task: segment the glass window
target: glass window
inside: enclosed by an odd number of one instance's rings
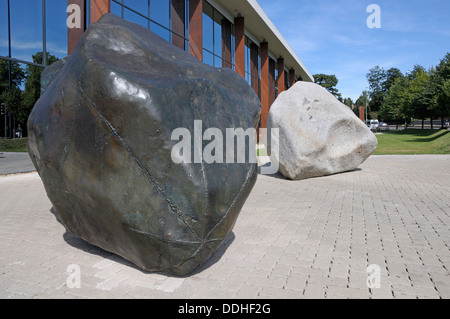
[[[214,67],[214,55],[211,53],[205,50],[204,49],[203,56],[203,63],[207,64]]]
[[[275,91],[275,97],[278,97],[278,80],[279,76],[278,71],[277,64],[274,65],[276,65],[274,73],[275,73],[274,79],[275,79],[274,85]]]
[[[169,42],[171,42],[171,32],[157,24],[153,22],[150,23],[150,28],[152,32],[153,32],[165,40]]]
[[[188,41],[185,30],[177,30],[176,32],[172,26],[172,2],[175,0],[112,0],[111,12],[127,20],[148,28],[167,41],[172,43],[176,42],[178,46],[183,47],[183,40],[186,41],[184,47],[188,49]],[[182,21],[186,21],[186,14],[187,10],[184,10],[184,16],[180,18]],[[181,5],[187,6],[188,1],[182,1]]]
[[[171,1],[169,0],[151,0],[150,3],[150,18],[155,22],[170,30],[171,28],[170,21]]]
[[[16,0],[10,2],[11,14],[11,25],[12,57],[24,61],[32,61],[32,55],[43,50],[43,38],[42,15],[42,1]]]
[[[235,40],[234,25],[232,25],[231,42],[231,49],[232,63],[232,67],[234,71],[235,69]]]
[[[150,0],[150,17],[152,21],[150,28],[152,31],[167,41],[171,42],[171,32],[168,30],[171,30],[170,20],[171,9],[170,0]]]
[[[223,37],[227,32],[223,32],[224,23],[226,18],[206,1],[204,0],[203,3],[203,42],[204,60],[207,59],[206,63],[218,68],[231,65],[234,70],[234,54],[235,50],[234,37],[234,27],[232,23],[228,21],[228,26],[231,26],[230,34],[231,48],[230,47],[231,58],[225,59],[223,49],[224,42]]]
[[[285,69],[285,87],[286,89],[289,88],[289,75],[287,71]]]
[[[213,7],[210,5],[205,1],[203,3],[203,37],[203,48],[211,52],[214,52],[214,30],[213,11]]]
[[[0,52],[0,56],[8,56],[9,51],[8,48],[9,47],[8,42],[8,17],[7,4],[7,0],[0,0]]]
[[[67,9],[67,4],[65,1],[57,0],[46,0],[46,36],[47,40],[46,49],[50,54],[55,56],[61,59],[67,56],[67,16],[65,13]]]
[[[144,27],[149,28],[149,20],[136,13],[133,11],[126,9],[124,11],[124,19],[131,22],[138,24]]]
[[[251,42],[248,37],[245,37],[245,69],[246,79],[250,84],[251,86],[251,63],[250,44]]]
[[[214,15],[214,54],[218,56],[222,57],[222,22],[224,18],[222,14],[215,10]]]
[[[254,87],[255,92],[259,92],[260,80],[260,49],[251,39],[246,36],[245,41],[245,69],[246,79],[250,86]]]
[[[146,17],[149,17],[149,0],[123,0],[124,5]],[[155,1],[157,2],[161,1],[159,0]],[[153,0],[154,3],[155,0]]]
[[[122,18],[124,18],[124,13],[123,6],[119,4],[114,1],[111,1],[111,13],[112,13]]]
[[[215,55],[214,57],[215,57],[214,67],[218,68],[222,68],[223,66],[223,59],[220,57]]]
[[[20,61],[10,61],[6,58],[0,58],[0,95],[4,98],[1,102],[7,104],[8,118],[7,123],[2,123],[3,127],[7,126],[8,130],[7,137],[15,137],[15,131],[20,124],[24,129],[22,136],[26,136],[26,123],[30,112],[40,95],[40,77],[43,70],[43,63],[49,65],[67,55],[67,2],[56,0],[34,1],[16,0],[10,2],[11,43],[12,58]],[[1,54],[4,57],[8,55],[8,31],[7,23],[8,19],[7,0],[0,0],[1,10],[0,16],[1,22],[0,42]]]

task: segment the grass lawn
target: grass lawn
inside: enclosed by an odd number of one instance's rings
[[[262,149],[258,149],[257,152],[257,156],[268,156],[267,150],[264,148]]]
[[[387,132],[383,134],[377,135],[379,145],[374,155],[422,154],[450,154],[450,131],[442,130],[431,130],[409,129],[403,131]],[[0,139],[0,152],[27,152],[26,144],[28,139],[24,138],[22,139]],[[267,156],[267,152],[264,148],[257,151],[257,156]]]
[[[25,138],[21,138],[23,139],[0,139],[0,152],[27,152],[27,148],[26,147],[27,139]]]
[[[408,130],[393,132],[388,132],[383,134],[377,135],[379,145],[374,155],[386,155],[419,154],[450,154],[450,131],[444,130],[431,130],[409,129]]]

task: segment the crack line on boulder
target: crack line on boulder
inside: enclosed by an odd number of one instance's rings
[[[202,176],[204,184],[205,191],[204,195],[205,201],[205,210],[204,214],[206,218],[207,217],[209,210],[209,198],[208,183],[206,171],[205,167],[205,163],[202,159],[201,166]],[[196,108],[197,104],[193,103],[195,98],[194,96],[194,92],[192,89],[190,92],[190,100],[192,107],[194,111],[194,124],[197,117],[202,119],[201,115],[201,111],[200,113],[197,107]],[[203,131],[202,133],[201,131],[202,135],[203,137]]]
[[[138,157],[136,156],[127,143],[120,135],[119,133],[113,126],[106,118],[101,111],[96,105],[85,93],[81,85],[77,85],[77,86],[84,97],[88,100],[92,107],[106,125],[113,135],[120,143],[125,149],[129,155],[136,163],[142,172],[146,175],[147,179],[151,182],[169,206],[173,212],[175,212],[184,223],[189,229],[198,239],[202,241],[202,240],[187,221],[182,214],[182,213],[178,208],[175,203],[170,200],[167,196],[162,188],[159,184],[151,174],[140,161]]]
[[[252,168],[248,173],[242,187],[232,203],[229,208],[225,215],[222,218],[207,235],[204,240],[199,247],[194,253],[194,254],[181,263],[176,266],[180,267],[187,262],[195,258],[199,253],[202,249],[206,243],[208,243],[216,241],[221,241],[224,239],[211,239],[209,240],[207,239],[216,228],[226,219],[239,198],[241,197],[242,193],[245,189],[250,180],[250,178],[253,174],[255,172],[255,168],[253,165]]]
[[[248,173],[246,177],[245,181],[239,192],[233,201],[225,215],[222,218],[213,229],[209,232],[205,238],[207,239],[211,234],[212,232],[216,230],[216,229],[228,216],[238,200],[241,197],[242,193],[246,188],[246,187],[250,180],[250,178],[255,172],[255,166],[252,166],[252,168]]]
[[[185,244],[202,244],[202,242],[191,241],[173,240],[165,239],[157,235],[153,234],[149,232],[142,231],[129,226],[126,227],[131,231],[139,234],[148,236],[153,237],[161,241],[166,243]]]

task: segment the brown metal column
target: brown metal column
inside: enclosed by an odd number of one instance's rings
[[[232,68],[232,62],[231,41],[232,25],[230,21],[225,18],[221,22],[222,28],[222,66],[226,68]]]
[[[284,64],[284,60],[281,56],[278,60],[278,95],[282,93],[282,92],[286,90],[285,83],[285,75]]]
[[[91,0],[91,23],[96,23],[104,14],[112,12],[111,11],[111,0]]]
[[[68,6],[73,5],[78,5],[80,9],[80,28],[68,28],[68,55],[71,55],[79,41],[83,35],[86,28],[86,13],[85,0],[68,0]],[[68,12],[68,18],[71,14],[75,14],[77,12]]]
[[[173,44],[183,50],[185,50],[185,38],[184,40],[185,34],[185,0],[171,0],[172,23],[172,31],[175,33],[172,33],[172,44]]]
[[[253,43],[250,46],[250,50],[251,78],[251,86],[254,90],[257,95],[259,96],[259,78],[258,65],[259,49],[257,45]]]
[[[360,106],[359,109],[359,117],[363,123],[364,121],[365,123],[365,108],[364,106]]]
[[[289,72],[289,79],[290,87],[294,86],[296,82],[295,75],[295,70],[293,69],[292,68]]]
[[[261,51],[261,110],[261,128],[267,128],[267,120],[270,106],[269,102],[270,98],[269,91],[269,57],[268,42],[262,42],[260,47]]]
[[[244,17],[236,17],[235,20],[235,71],[245,79],[245,21]]]
[[[190,54],[197,58],[198,60],[203,61],[203,24],[202,20],[203,8],[203,4],[202,0],[190,0],[189,3],[189,50]]]

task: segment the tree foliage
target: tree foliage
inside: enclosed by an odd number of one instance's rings
[[[43,69],[44,68],[32,65],[28,65],[24,71],[18,62],[11,62],[11,90],[9,87],[9,62],[5,60],[0,60],[0,102],[6,104],[8,111],[10,111],[17,124],[21,124],[25,125],[31,111],[40,96],[40,79]],[[43,52],[39,52],[32,56],[34,64],[43,64]],[[48,53],[47,54],[47,63],[50,65],[59,60],[54,56]]]
[[[386,71],[381,67],[377,66],[369,70],[369,72],[366,76],[369,83],[370,95],[370,105],[372,111],[379,111],[381,108],[388,94],[390,89],[395,83],[397,79],[403,76],[400,70],[396,68],[392,68]]]
[[[36,103],[40,96],[41,91],[41,87],[40,80],[43,68],[33,65],[27,65],[26,70],[26,74],[25,89],[23,93],[23,106],[27,114],[29,114]],[[39,64],[43,64],[43,52],[39,52],[32,56],[34,63]],[[48,66],[59,60],[56,57],[47,53],[47,60]]]
[[[370,105],[372,110],[379,110],[378,115],[380,119],[390,122],[408,122],[413,118],[417,118],[422,119],[440,117],[444,126],[444,118],[450,115],[450,53],[447,53],[438,66],[426,70],[423,66],[415,65],[413,70],[404,75],[396,68],[392,68],[386,71],[379,67],[372,68],[367,75],[367,77],[370,87]]]
[[[336,87],[339,82],[339,81],[335,75],[317,74],[315,76],[314,74],[315,83],[320,85],[323,87],[337,98],[342,100],[342,96],[341,95]]]
[[[435,86],[436,90],[436,103],[431,107],[431,111],[441,118],[443,127],[444,123],[444,117],[445,117],[450,115],[449,87],[450,73],[450,53],[446,53],[448,54],[441,60],[439,65],[436,66],[436,70],[432,75],[432,80]]]
[[[344,104],[350,108],[354,107],[353,106],[353,102],[351,98],[346,98],[343,100],[343,104]]]
[[[0,95],[9,90],[9,75],[8,77],[9,69],[9,63],[11,63],[11,88],[20,88],[25,78],[25,73],[18,62],[9,62],[5,60],[0,60]]]

